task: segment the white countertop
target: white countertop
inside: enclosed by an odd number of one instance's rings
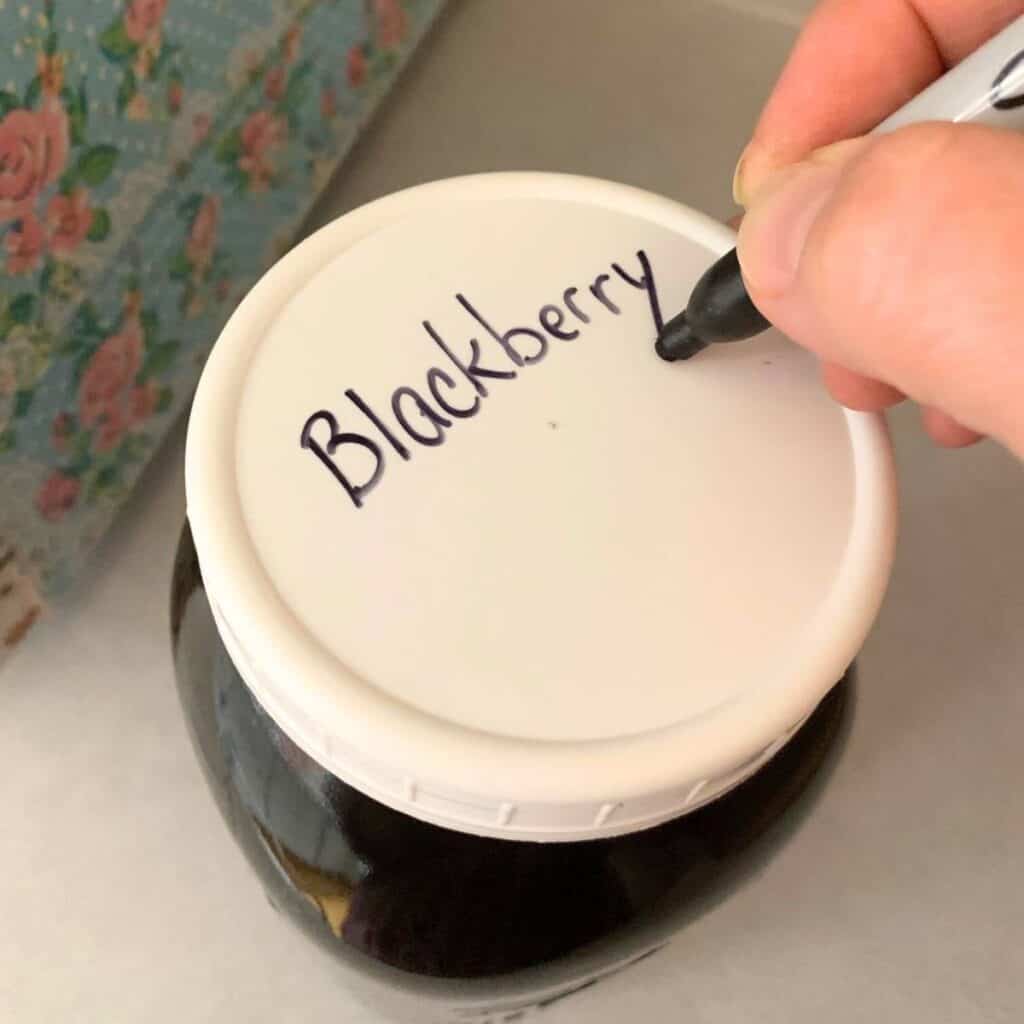
[[[859,699],[850,743],[814,813],[761,876],[688,930],[667,952],[546,1012],[550,1022],[685,1021],[689,1024],[860,1024],[863,1020],[967,1024],[1018,1021],[1024,1009],[1024,747],[1024,471],[992,444],[964,453],[939,453],[924,440],[911,409],[894,417],[903,495],[903,532],[890,597],[860,662]],[[169,656],[167,594],[173,550],[183,517],[181,430],[158,458],[77,597],[0,670],[0,808],[0,1021],[120,1024],[368,1022],[377,1018],[350,1000],[338,976],[268,907],[207,794],[178,709]],[[578,171],[643,185],[725,217],[731,164],[791,41],[801,0],[771,4],[652,0],[627,5],[578,0],[469,0],[447,15],[351,161],[329,204],[332,213],[409,183],[472,170],[521,168]],[[727,89],[711,89],[723,67],[733,69]]]

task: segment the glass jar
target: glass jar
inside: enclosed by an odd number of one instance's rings
[[[891,454],[882,421],[831,406],[808,359],[774,336],[729,353],[711,353],[681,373],[658,362],[651,345],[664,306],[680,304],[705,264],[730,245],[729,232],[674,204],[620,186],[550,175],[495,175],[434,184],[383,200],[336,222],[296,249],[255,288],[225,330],[205,371],[190,423],[186,474],[190,513],[175,565],[171,620],[178,683],[196,750],[222,813],[274,906],[331,955],[356,994],[409,1021],[515,1020],[649,955],[755,872],[809,808],[839,738],[851,685],[847,668],[871,626],[889,575],[895,518]],[[581,288],[556,271],[612,252],[619,257]],[[625,380],[645,401],[609,411]],[[565,361],[544,383],[536,363]],[[538,306],[532,321],[511,311],[524,301]],[[667,455],[654,449],[664,431],[674,440]],[[387,380],[398,381],[389,404],[379,396]],[[566,362],[587,353],[586,373]],[[473,334],[456,342],[456,322]]]
[[[181,699],[197,754],[220,811],[274,906],[335,958],[355,992],[415,1021],[511,1021],[573,993],[657,951],[669,938],[750,876],[807,813],[838,749],[852,685],[852,672],[835,686],[781,750],[759,771],[715,801],[660,826],[614,838],[566,843],[531,843],[480,837],[432,825],[384,806],[343,782],[309,757],[278,728],[246,686],[219,639],[187,526],[178,549],[172,593],[172,638]]]

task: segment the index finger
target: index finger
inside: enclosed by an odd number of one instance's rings
[[[736,199],[745,202],[769,172],[803,158],[817,148],[839,140],[865,134],[1014,19],[1024,13],[1024,0],[824,0],[810,17],[761,116],[737,172]]]

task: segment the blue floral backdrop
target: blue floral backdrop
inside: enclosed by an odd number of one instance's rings
[[[288,248],[302,219],[444,0],[72,0],[0,1],[0,567],[39,597],[65,588],[111,522],[154,449],[189,400],[206,354],[231,309],[259,275]],[[15,618],[0,616],[0,642],[14,643],[37,612],[30,601]]]

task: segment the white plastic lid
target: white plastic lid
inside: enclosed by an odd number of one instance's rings
[[[882,419],[844,411],[825,395],[813,360],[777,335],[708,351],[687,364],[665,365],[653,352],[657,319],[682,309],[699,274],[734,243],[731,231],[673,202],[608,182],[544,174],[500,174],[449,180],[392,195],[337,220],[292,251],[248,295],[221,335],[201,380],[190,423],[186,469],[189,516],[207,589],[226,645],[246,684],[284,731],[325,768],[385,804],[436,824],[506,839],[571,840],[622,833],[658,823],[714,798],[762,765],[816,706],[858,652],[877,612],[890,571],[896,515],[891,451]]]

